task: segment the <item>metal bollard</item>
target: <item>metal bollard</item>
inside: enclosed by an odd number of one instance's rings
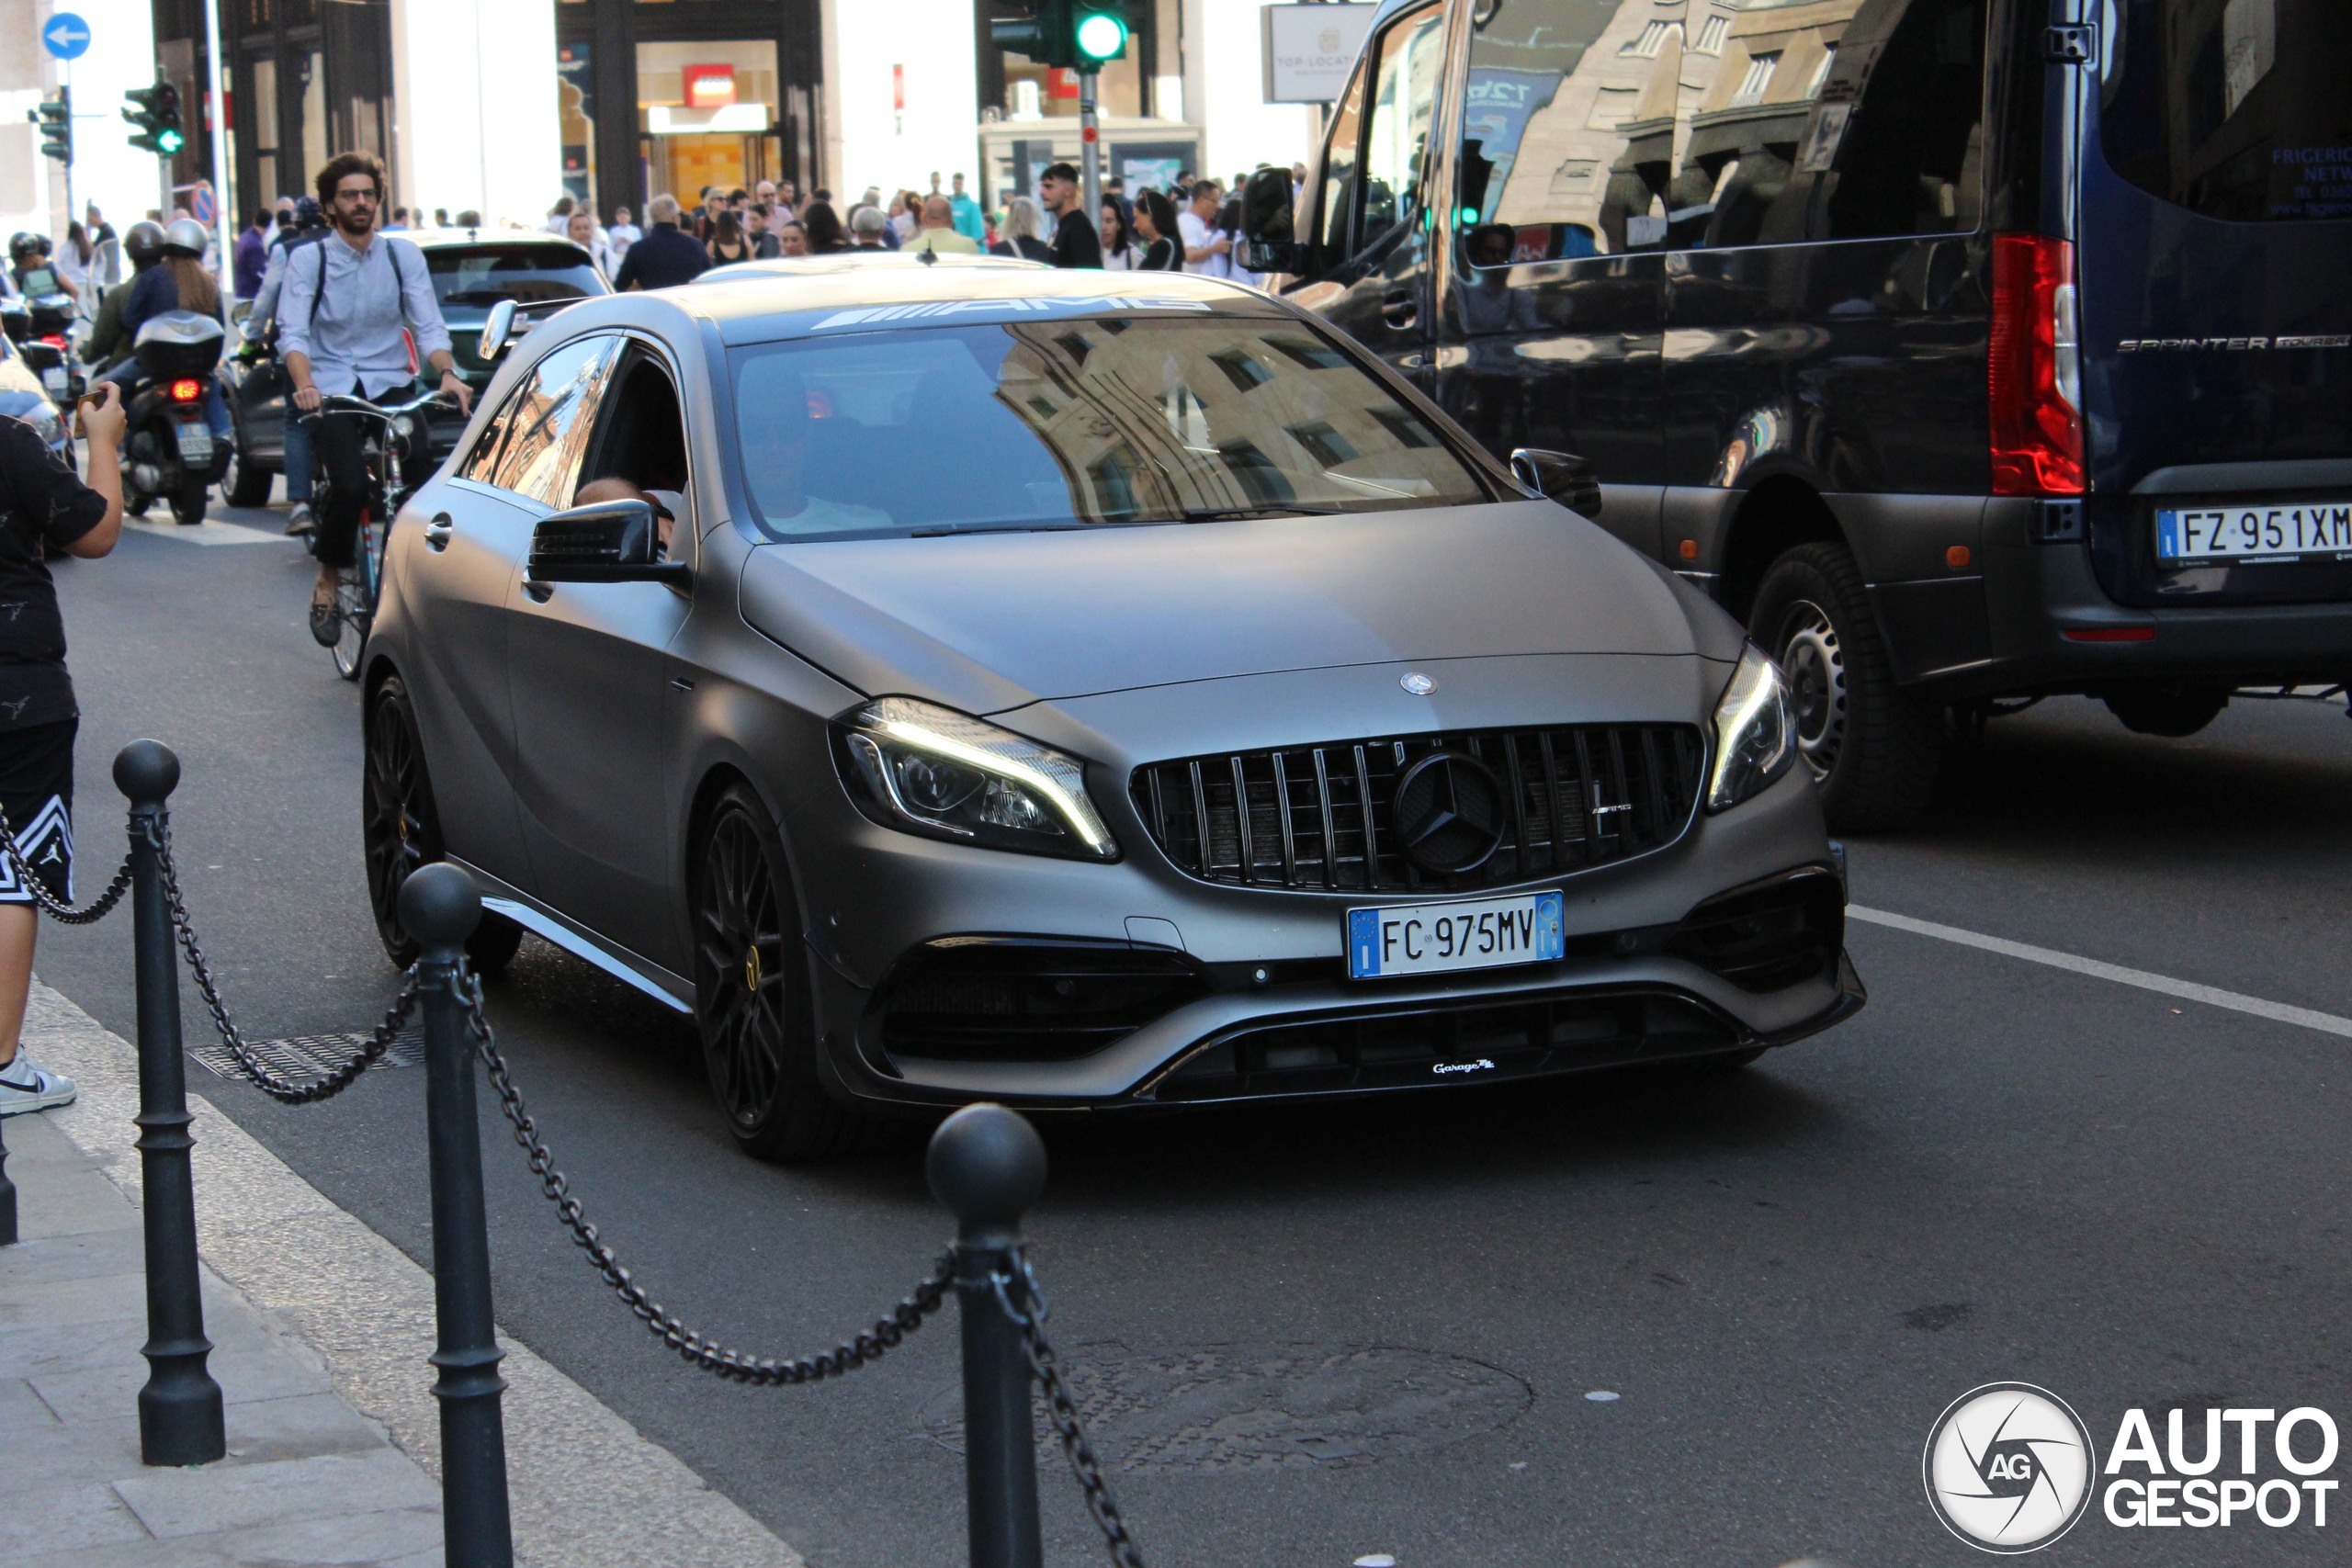
[[[1044,1142],[1025,1119],[1001,1106],[978,1103],[954,1113],[933,1134],[925,1161],[929,1186],[959,1220],[957,1285],[961,1323],[968,1534],[970,1568],[1039,1568],[1042,1556],[1030,1391],[1033,1372],[1020,1326],[1007,1314],[992,1279],[1017,1269],[1020,1217],[1040,1194],[1047,1174]]]
[[[7,1156],[4,1137],[0,1137],[0,1246],[14,1245],[17,1240],[17,1209],[16,1187],[6,1172]]]
[[[419,964],[426,1048],[429,1149],[437,1347],[429,1360],[438,1371],[433,1392],[440,1403],[446,1568],[511,1568],[514,1562],[501,1401],[505,1383],[497,1368],[503,1356],[495,1340],[481,1151],[474,1097],[474,1052],[468,1035],[467,1008],[451,983],[464,978],[463,944],[481,919],[481,897],[470,877],[457,866],[435,863],[411,874],[398,897],[401,921],[423,946]]]
[[[153,1466],[187,1466],[217,1461],[226,1454],[222,1393],[206,1366],[211,1345],[205,1335],[195,1224],[190,1154],[176,963],[163,881],[158,840],[180,770],[176,755],[157,740],[138,740],[122,749],[113,763],[113,780],[130,801],[140,1100],[138,1148],[141,1154],[149,1337],[141,1351],[151,1363],[151,1376],[138,1396],[142,1463]]]

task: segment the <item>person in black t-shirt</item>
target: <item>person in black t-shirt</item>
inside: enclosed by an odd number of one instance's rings
[[[123,511],[118,456],[126,422],[118,389],[104,382],[82,415],[88,452],[85,486],[22,420],[0,415],[0,804],[22,860],[51,897],[69,902],[72,897],[72,766],[78,712],[66,664],[62,619],[43,552],[44,542],[81,558],[103,557],[119,537]],[[14,858],[0,853],[0,1117],[71,1103],[76,1089],[69,1080],[36,1064],[19,1049],[40,915]]]
[[[1084,209],[1077,168],[1065,161],[1051,164],[1041,173],[1039,195],[1057,225],[1050,247],[1051,263],[1059,268],[1101,268],[1102,265],[1102,246],[1094,218]]]

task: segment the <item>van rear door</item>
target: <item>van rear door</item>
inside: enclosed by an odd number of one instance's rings
[[[2094,559],[2103,587],[2120,602],[2141,605],[2352,599],[2352,4],[2329,0],[2103,0],[2080,174],[2079,271]]]

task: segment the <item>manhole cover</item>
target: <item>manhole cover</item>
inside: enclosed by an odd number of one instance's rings
[[[1216,1346],[1152,1354],[1106,1341],[1065,1351],[1065,1371],[1096,1453],[1117,1470],[1159,1467],[1208,1471],[1283,1466],[1353,1466],[1433,1450],[1510,1424],[1532,1403],[1532,1390],[1515,1375],[1468,1358],[1402,1347]],[[964,1445],[960,1383],[937,1392],[922,1408],[922,1426],[930,1438],[960,1454]],[[1040,1449],[1057,1453],[1059,1448],[1041,1399],[1033,1411]]]

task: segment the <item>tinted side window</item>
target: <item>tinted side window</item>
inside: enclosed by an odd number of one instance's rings
[[[567,504],[594,419],[596,401],[621,340],[614,335],[598,335],[577,340],[556,348],[538,362],[519,389],[505,420],[512,426],[489,482],[554,508]]]
[[[1503,0],[1474,15],[1461,164],[1467,261],[1480,266],[1601,254],[1969,230],[1977,220],[1986,0],[1689,0],[1680,16],[1636,0]]]
[[[1330,265],[1344,258],[1352,246],[1354,194],[1362,130],[1362,111],[1366,71],[1358,69],[1335,116],[1324,162],[1322,200],[1317,234],[1320,265]]]

